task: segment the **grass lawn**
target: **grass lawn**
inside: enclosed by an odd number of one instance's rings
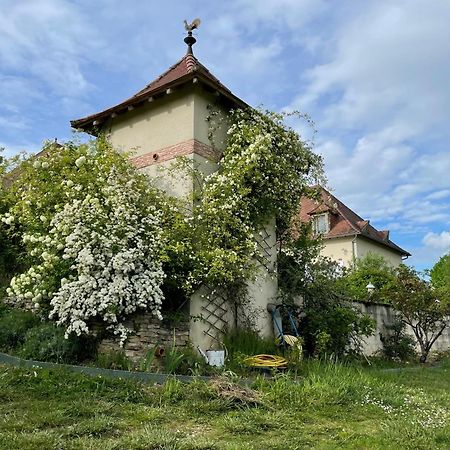
[[[387,371],[313,362],[306,364],[297,378],[281,375],[272,380],[256,379],[252,389],[247,390],[224,379],[211,385],[200,381],[185,385],[171,379],[163,386],[150,386],[128,381],[97,378],[40,369],[28,370],[0,366],[0,449],[284,449],[316,448],[321,449],[349,448],[354,449],[450,449],[450,423],[448,413],[450,402],[450,361],[445,361],[439,368],[415,368],[398,371]]]

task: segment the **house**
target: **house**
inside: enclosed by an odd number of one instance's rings
[[[187,45],[187,53],[165,72],[129,98],[105,110],[71,122],[72,127],[95,136],[101,133],[107,134],[114,148],[128,152],[134,152],[131,160],[138,169],[156,180],[159,185],[172,195],[189,198],[196,185],[192,175],[169,176],[168,168],[172,167],[177,157],[184,156],[191,166],[208,174],[215,170],[223,148],[227,129],[225,124],[218,130],[213,144],[210,140],[208,118],[212,109],[225,116],[232,108],[244,108],[249,106],[229,90],[194,56],[192,48],[196,41],[190,30],[184,41]],[[208,286],[203,286],[190,300],[190,311],[189,338],[193,345],[206,349],[214,346],[218,334],[237,323],[236,313],[218,292],[210,292]],[[251,307],[257,312],[257,326],[262,336],[269,336],[273,334],[271,318],[266,305],[276,296],[278,280],[261,267],[260,276],[248,286]],[[263,231],[265,249],[270,265],[275,268],[276,257],[275,223],[267,225]]]
[[[323,238],[323,247],[321,254],[339,262],[344,266],[350,267],[357,258],[362,258],[369,253],[373,253],[383,256],[387,262],[394,266],[401,264],[403,260],[410,256],[410,253],[395,244],[390,238],[388,230],[379,231],[372,226],[369,220],[365,220],[358,215],[324,188],[319,186],[319,198],[314,200],[305,196],[301,199],[300,212],[300,221],[306,223],[311,223],[314,235]]]

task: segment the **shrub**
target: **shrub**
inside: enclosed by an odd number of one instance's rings
[[[406,333],[405,329],[405,325],[401,320],[397,320],[393,323],[386,326],[387,334],[380,334],[380,338],[383,345],[382,351],[384,356],[390,359],[408,360],[412,358],[416,355],[414,338]]]
[[[303,348],[306,356],[321,357],[332,354],[338,357],[345,356],[356,353],[360,350],[363,338],[372,335],[374,328],[374,321],[353,307],[350,300],[352,296],[342,283],[341,268],[334,262],[327,258],[316,256],[313,260],[308,259],[314,255],[313,251],[306,260],[302,250],[305,246],[302,240],[298,240],[286,244],[279,260],[279,284],[282,299],[294,312],[299,325],[298,329],[304,344]],[[301,307],[294,305],[294,300],[299,297],[303,299]],[[310,248],[314,249],[314,244],[308,244]]]
[[[31,312],[14,309],[3,308],[3,312],[0,312],[0,349],[4,351],[8,351],[16,348],[24,342],[26,332],[38,323],[39,319]]]
[[[25,358],[43,361],[62,363],[76,363],[85,360],[93,355],[94,351],[94,340],[85,336],[79,337],[72,334],[67,338],[65,338],[65,330],[50,323],[44,323],[40,325],[30,329],[26,333],[23,345],[20,351],[20,355]]]

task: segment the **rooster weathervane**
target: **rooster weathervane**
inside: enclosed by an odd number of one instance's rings
[[[198,28],[201,22],[202,21],[198,18],[197,18],[193,20],[191,24],[190,24],[185,20],[184,19],[184,24],[185,28],[189,35],[184,38],[184,41],[188,46],[187,54],[193,54],[192,49],[192,45],[194,45],[196,41],[195,37],[193,37],[192,32],[193,30]]]

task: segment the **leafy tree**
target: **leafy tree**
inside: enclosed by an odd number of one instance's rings
[[[446,254],[440,258],[438,262],[434,265],[430,272],[431,282],[434,287],[440,289],[445,289],[450,290],[450,254]]]
[[[444,291],[433,289],[432,285],[421,277],[419,273],[414,269],[405,265],[400,265],[396,270],[395,279],[388,292],[392,305],[401,313],[402,321],[412,329],[417,342],[420,348],[420,361],[425,363],[433,345],[442,334],[444,330],[449,324],[450,304],[449,298]]]
[[[389,299],[387,291],[395,278],[394,274],[394,270],[381,255],[375,254],[370,252],[364,257],[356,260],[353,268],[346,272],[345,276],[340,281],[343,286],[354,299],[359,300],[383,302],[388,303]],[[369,297],[366,286],[370,283],[376,288]]]

